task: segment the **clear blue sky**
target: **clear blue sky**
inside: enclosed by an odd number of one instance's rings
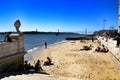
[[[105,29],[111,28],[109,27],[113,25],[116,30],[118,27],[118,0],[0,0],[0,32],[7,31],[15,31],[13,24],[16,19],[18,19],[21,21],[21,25],[20,30],[23,31],[32,31],[38,29],[38,31],[57,31],[59,28],[61,32],[62,31],[82,31],[86,29],[89,31],[99,30],[103,29],[103,19],[104,17],[107,21],[105,23]]]

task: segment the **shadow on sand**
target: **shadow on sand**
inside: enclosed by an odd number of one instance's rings
[[[41,72],[37,72],[30,70],[32,71],[25,71],[13,72],[6,72],[0,73],[0,80],[6,77],[19,75],[26,74],[35,74],[33,73],[42,74],[49,75],[49,74],[43,71]]]

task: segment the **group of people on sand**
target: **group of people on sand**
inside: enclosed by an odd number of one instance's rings
[[[95,50],[97,52],[108,52],[110,50],[106,47],[104,46],[106,45],[102,45],[102,47],[98,46],[97,47]],[[83,46],[83,49],[80,50],[92,50],[93,45],[92,47],[91,43],[89,46]]]
[[[29,65],[27,59],[24,63],[24,70],[28,71],[32,69],[33,70],[36,72],[40,72],[44,71],[41,66],[40,60],[37,60],[37,61],[34,66],[31,66],[30,62]],[[53,65],[52,61],[48,56],[47,59],[44,63],[43,65],[46,66]]]
[[[95,51],[100,52],[108,52],[110,50],[106,47],[104,46],[106,45],[102,45],[102,47],[98,46],[97,47],[95,50]]]

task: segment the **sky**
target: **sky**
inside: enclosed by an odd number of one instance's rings
[[[20,31],[35,31],[36,29],[39,31],[50,31],[55,32],[53,31],[58,31],[58,29],[62,32],[81,32],[87,30],[90,32],[93,31],[105,29],[109,29],[112,27],[114,27],[114,29],[118,29],[118,0],[0,0],[0,32],[9,31],[15,31],[14,25],[13,25],[16,20],[18,19],[22,22],[21,23]]]

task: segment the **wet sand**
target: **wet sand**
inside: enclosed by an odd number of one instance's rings
[[[95,52],[95,48],[99,45],[97,42],[94,42],[94,43],[88,40],[89,41],[79,41],[73,42],[75,41],[69,41],[65,42],[52,46],[47,49],[40,51],[39,51],[34,54],[33,53],[34,60],[28,61],[33,65],[34,65],[34,61],[37,61],[38,59],[41,61],[42,67],[46,73],[47,72],[50,76],[47,76],[40,74],[25,74],[16,76],[8,77],[7,77],[1,80],[34,80],[32,79],[37,80],[41,79],[42,80],[47,80],[45,79],[52,80],[120,80],[120,70],[119,63],[113,56],[110,52],[106,53]],[[54,65],[48,66],[43,66],[44,61],[46,61],[46,57],[48,57],[48,56],[51,58]],[[88,45],[92,44],[93,47],[92,50],[84,51],[86,50],[79,50],[82,49],[84,45],[90,46]],[[52,78],[50,77],[52,75]],[[21,78],[21,79],[19,78],[20,76]],[[44,76],[44,79],[43,78]]]

